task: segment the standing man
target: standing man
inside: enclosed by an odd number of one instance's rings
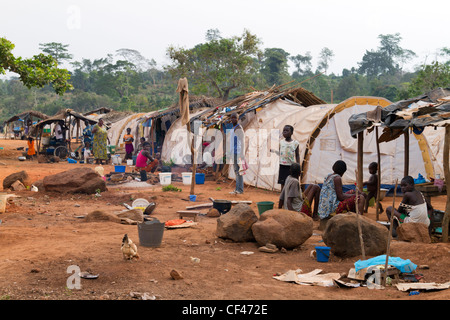
[[[235,111],[230,118],[233,127],[230,134],[230,147],[229,152],[232,157],[234,170],[236,178],[236,186],[234,191],[230,192],[232,194],[242,194],[244,191],[244,182],[242,172],[240,171],[240,167],[244,162],[245,157],[244,150],[244,131],[242,127],[238,122],[238,115]]]

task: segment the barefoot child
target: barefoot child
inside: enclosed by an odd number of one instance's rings
[[[368,212],[369,203],[372,198],[376,199],[378,187],[378,177],[377,172],[378,168],[378,164],[377,162],[374,162],[370,163],[368,168],[371,175],[368,181],[367,181],[363,183],[363,187],[367,187],[368,194],[365,201],[364,213]],[[380,201],[380,212],[384,211]]]
[[[28,159],[32,159],[36,156],[35,145],[34,141],[32,137],[28,137],[27,146],[28,144],[27,157]]]
[[[280,164],[279,169],[278,183],[281,185],[281,189],[283,189],[286,179],[289,175],[291,166],[294,163],[299,163],[299,143],[297,140],[293,140],[292,137],[294,130],[293,126],[289,125],[285,125],[282,132],[283,136],[285,139],[280,141],[279,151],[270,150],[279,155],[279,160]]]

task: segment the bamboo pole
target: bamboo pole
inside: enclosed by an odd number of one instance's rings
[[[449,166],[450,158],[450,125],[445,126],[445,137],[443,155],[443,162],[445,179],[447,194],[447,199],[445,212],[442,223],[442,242],[448,243],[449,226],[450,214],[450,170]]]
[[[386,254],[385,271],[383,279],[383,285],[386,285],[386,281],[388,268],[388,260],[390,253],[390,245],[392,234],[393,226],[393,222],[395,206],[395,202],[396,194],[398,183],[398,179],[396,179],[394,192],[393,201],[392,210],[390,218],[390,222],[388,238],[387,249]]]

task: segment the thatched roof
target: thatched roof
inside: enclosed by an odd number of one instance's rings
[[[295,85],[289,86],[292,82],[275,87],[275,86],[265,91],[254,91],[222,103],[203,112],[195,117],[191,118],[191,122],[201,120],[206,126],[219,123],[225,121],[233,112],[237,112],[240,117],[249,112],[261,107],[264,107],[268,104],[278,99],[286,99],[296,103],[304,107],[315,105],[325,104],[326,102],[316,96],[311,92],[303,88],[299,85]]]
[[[218,105],[223,102],[221,99],[203,96],[196,96],[190,95],[189,98],[190,103],[189,106],[190,112],[201,108],[212,108]],[[179,115],[180,109],[179,102],[173,104],[169,107],[162,109],[150,114],[146,119],[156,119],[164,116],[168,114],[172,114]]]
[[[36,111],[32,110],[28,110],[16,115],[5,121],[6,124],[12,122],[16,121],[20,119],[24,119],[29,117],[33,117],[41,119],[45,119],[49,118],[49,116],[43,113]]]
[[[106,114],[112,112],[110,111],[114,111],[112,109],[104,107],[100,107],[102,108],[95,109],[85,113],[82,115],[86,116],[94,114]]]
[[[74,111],[71,109],[65,109],[60,111],[55,115],[46,119],[41,121],[34,126],[38,127],[42,127],[48,124],[49,124],[60,121],[64,121],[69,117],[73,117],[77,119],[79,119],[83,121],[88,121],[92,124],[97,123],[97,121],[96,120],[90,119],[79,113]]]
[[[446,126],[450,125],[450,88],[438,88],[420,96],[410,99],[399,101],[383,108],[379,108],[373,111],[354,115],[349,118],[349,123],[352,135],[355,136],[360,132],[367,129],[371,129],[376,125],[383,126],[383,133],[380,137],[380,142],[394,140],[409,128],[412,128],[418,132],[422,130],[427,126]]]

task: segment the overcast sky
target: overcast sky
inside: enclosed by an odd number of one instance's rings
[[[280,0],[276,1],[260,0],[228,0],[224,1],[204,0],[178,1],[122,0],[21,0],[9,1],[5,0],[1,2],[0,34],[15,44],[14,55],[28,58],[40,52],[39,43],[57,42],[68,45],[74,60],[103,58],[119,49],[125,48],[137,50],[145,57],[157,61],[159,67],[168,63],[165,52],[169,45],[190,48],[204,41],[207,29],[219,29],[223,37],[241,35],[246,28],[262,40],[262,48],[281,48],[292,55],[303,54],[310,50],[313,60],[313,69],[317,67],[317,59],[321,48],[328,47],[335,55],[328,71],[341,74],[343,68],[357,67],[366,50],[376,49],[379,45],[378,35],[400,33],[402,40],[400,46],[414,51],[418,56],[408,68],[434,60],[438,49],[450,46],[450,29],[447,17],[450,10],[450,0],[379,0],[375,1],[353,0]]]

